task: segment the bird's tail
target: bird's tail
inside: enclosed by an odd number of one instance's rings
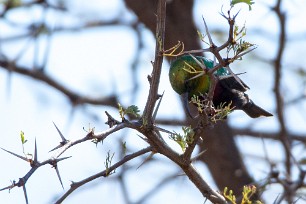
[[[256,118],[262,116],[267,116],[265,117],[273,116],[272,114],[262,108],[258,106],[251,100],[241,109],[246,113],[246,114],[253,118]]]

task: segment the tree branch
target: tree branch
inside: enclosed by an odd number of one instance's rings
[[[117,97],[115,96],[111,96],[100,98],[93,98],[79,95],[78,93],[74,92],[63,85],[51,77],[40,70],[36,69],[32,69],[25,67],[17,65],[15,63],[7,61],[7,60],[0,59],[0,66],[10,72],[13,72],[18,73],[22,75],[27,76],[47,84],[51,87],[57,90],[66,96],[70,101],[72,105],[88,104],[97,105],[104,105],[108,106],[117,107],[118,103]]]
[[[153,65],[153,70],[149,81],[150,83],[150,88],[149,93],[143,115],[143,122],[149,125],[153,123],[152,119],[152,115],[156,102],[158,98],[158,90],[161,72],[161,69],[163,61],[163,57],[162,52],[164,49],[165,28],[166,16],[166,0],[160,0],[158,1],[157,10],[157,16],[156,31],[155,38],[156,36],[155,55],[155,59]]]
[[[108,168],[109,169],[103,170],[103,171],[89,177],[77,182],[72,182],[71,187],[67,192],[58,199],[55,203],[58,204],[62,203],[71,193],[80,187],[88,183],[89,182],[101,177],[106,177],[110,174],[108,173],[111,172],[115,170],[117,168],[121,166],[127,162],[139,156],[149,152],[153,150],[152,149],[151,147],[148,147],[131,154],[130,154],[126,156],[121,160]]]

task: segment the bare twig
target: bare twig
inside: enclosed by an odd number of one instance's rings
[[[150,125],[153,123],[152,118],[153,111],[156,103],[156,101],[158,98],[158,88],[160,79],[162,63],[163,63],[163,57],[162,53],[164,49],[165,26],[166,16],[166,0],[159,0],[158,3],[157,9],[157,13],[156,36],[155,58],[153,66],[153,70],[151,76],[150,88],[149,93],[143,115],[143,120],[144,120],[146,124]]]
[[[59,156],[63,154],[66,150],[75,145],[89,140],[97,139],[101,141],[111,134],[117,131],[126,127],[138,127],[140,126],[135,123],[122,123],[118,125],[103,132],[97,133],[93,133],[95,132],[91,131],[84,137],[80,139],[72,141],[67,142],[59,148],[57,152],[50,158],[42,162],[38,162],[37,146],[35,141],[34,155],[34,159],[29,159],[25,157],[19,155],[10,151],[6,150],[2,148],[3,150],[17,157],[30,163],[31,168],[25,176],[19,179],[19,182],[15,183],[15,182],[11,185],[7,187],[1,189],[1,190],[10,189],[17,186],[20,187],[25,185],[27,181],[30,177],[38,168],[47,164],[51,164],[56,169],[60,182],[62,183],[58,172],[57,165],[58,162],[68,158],[71,158],[69,157],[59,158]]]
[[[130,154],[126,156],[121,160],[108,168],[108,170],[104,170],[96,174],[77,182],[73,182],[70,189],[55,202],[57,204],[59,204],[63,202],[73,191],[93,180],[102,177],[106,177],[108,176],[108,172],[110,172],[114,170],[122,165],[127,162],[137,157],[146,153],[150,152],[152,149],[151,147],[147,147],[137,152]]]

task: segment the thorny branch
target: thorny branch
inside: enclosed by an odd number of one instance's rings
[[[35,141],[34,157],[32,160],[4,149],[5,151],[30,163],[31,167],[28,173],[17,182],[14,181],[11,185],[0,190],[10,189],[23,186],[26,202],[28,201],[25,185],[30,176],[40,167],[47,164],[52,165],[55,169],[62,186],[63,186],[58,169],[58,162],[70,157],[59,158],[64,152],[74,145],[90,140],[102,141],[113,133],[125,128],[131,128],[137,130],[147,137],[150,146],[132,154],[128,155],[108,169],[98,173],[81,181],[72,183],[70,188],[57,202],[59,203],[72,193],[77,188],[99,177],[107,176],[108,172],[117,168],[126,162],[141,155],[151,151],[161,153],[180,166],[188,177],[198,188],[202,192],[203,196],[214,202],[223,203],[224,199],[217,192],[213,191],[192,165],[191,160],[191,155],[196,144],[197,139],[189,146],[184,154],[180,155],[167,146],[160,133],[160,129],[153,124],[159,122],[173,125],[175,121],[155,121],[155,117],[152,116],[156,102],[160,96],[158,93],[158,88],[161,71],[161,66],[163,59],[165,24],[166,4],[166,0],[159,0],[157,14],[156,43],[155,57],[151,76],[149,77],[150,89],[146,106],[144,113],[140,121],[131,121],[117,122],[111,115],[107,115],[113,127],[101,133],[94,133],[91,129],[85,137],[74,141],[69,141],[64,138],[51,158],[39,163],[37,157],[37,147]],[[301,135],[290,134],[287,129],[283,114],[284,104],[280,89],[281,85],[282,60],[286,39],[286,16],[280,8],[281,0],[278,0],[273,10],[276,13],[279,20],[281,31],[277,56],[274,62],[275,68],[275,79],[274,88],[277,105],[278,120],[281,128],[281,134],[273,133],[260,133],[246,129],[234,129],[235,135],[242,135],[246,134],[251,136],[267,138],[277,140],[281,140],[286,153],[286,171],[288,178],[282,179],[274,175],[275,183],[279,183],[284,187],[285,191],[276,201],[276,204],[286,198],[292,203],[295,191],[300,187],[304,186],[305,171],[299,165],[293,156],[291,150],[293,140],[305,143],[305,138]],[[86,103],[97,105],[108,105],[113,107],[117,107],[117,97],[113,96],[101,99],[97,99],[81,96],[68,89],[44,73],[42,69],[30,69],[16,64],[15,61],[8,61],[1,56],[0,61],[0,66],[8,71],[22,74],[43,82],[63,93],[70,100],[73,105],[85,104]],[[210,72],[210,76],[216,70],[221,67],[225,67],[251,50],[238,54],[231,58],[223,59],[218,52],[233,43],[233,32],[236,15],[231,17],[229,12],[228,16],[222,15],[227,19],[230,26],[227,42],[218,47],[214,43],[210,35],[205,20],[204,25],[209,38],[210,48],[199,50],[192,50],[184,53],[212,52],[219,62]],[[292,181],[292,163],[298,166],[300,172],[299,177],[296,182]],[[118,24],[117,21],[106,23],[97,21],[96,23],[85,25],[87,27]],[[44,25],[42,25],[30,35],[37,36],[39,31]],[[23,36],[15,36],[14,38],[1,40],[14,40]],[[213,88],[208,95],[212,97]],[[179,121],[176,124],[181,126],[183,123]],[[72,30],[77,30],[81,28],[69,28]],[[59,31],[62,29],[56,29],[53,31]],[[33,68],[40,68],[38,65]]]
[[[214,72],[222,67],[226,67],[230,73],[242,87],[244,87],[243,83],[241,81],[232,71],[228,65],[232,63],[236,60],[255,49],[251,43],[250,46],[254,48],[248,48],[239,53],[234,53],[235,55],[233,57],[229,58],[223,58],[219,52],[236,44],[237,44],[235,37],[234,39],[234,34],[235,20],[238,14],[231,16],[230,9],[227,14],[227,17],[223,12],[222,15],[228,22],[229,26],[229,31],[227,41],[220,46],[217,46],[213,41],[204,17],[203,18],[204,25],[206,33],[208,37],[209,43],[209,48],[203,49],[186,51],[181,53],[182,54],[187,54],[198,53],[209,52],[213,54],[214,56],[218,61],[218,63],[214,65],[213,69],[205,70],[207,74],[211,80],[211,86],[208,93],[207,97],[209,101],[212,101],[213,96],[216,84],[216,77],[214,76]]]
[[[182,160],[180,155],[173,151],[163,140],[158,128],[154,127],[155,116],[153,116],[154,108],[157,100],[160,96],[158,94],[158,89],[163,59],[162,51],[164,50],[165,27],[166,13],[166,0],[158,0],[157,13],[156,42],[155,59],[153,65],[153,70],[149,80],[150,86],[147,103],[142,117],[139,122],[130,122],[122,117],[122,124],[117,121],[109,122],[115,119],[108,114],[108,124],[112,127],[106,131],[99,133],[94,133],[93,129],[90,130],[86,136],[78,140],[70,141],[65,138],[57,127],[56,128],[61,137],[61,141],[59,146],[53,149],[58,151],[51,158],[39,163],[37,157],[37,150],[35,146],[35,156],[33,161],[30,161],[32,169],[17,183],[14,183],[10,186],[3,189],[10,189],[16,186],[23,186],[26,201],[28,204],[28,200],[25,186],[27,181],[34,172],[41,166],[49,163],[54,167],[61,183],[62,184],[58,169],[58,165],[57,163],[63,159],[59,158],[64,152],[73,146],[89,140],[98,142],[104,140],[108,136],[115,132],[124,128],[130,128],[135,129],[142,133],[148,139],[149,147],[125,158],[107,169],[82,181],[72,184],[70,189],[57,201],[59,203],[80,186],[96,178],[103,176],[107,176],[109,172],[118,167],[129,160],[147,152],[152,151],[160,153],[164,155],[176,163],[181,167],[188,177],[199,189],[202,192],[203,196],[212,201],[218,201],[220,204],[225,202],[224,198],[218,193],[212,190],[210,186],[206,183],[200,175],[194,168],[191,163],[191,150],[189,156],[183,160]],[[12,71],[26,75],[45,82],[62,92],[71,100],[73,104],[78,104],[84,101],[93,103],[93,101],[87,99],[87,101],[83,99],[79,103],[80,99],[77,94],[73,93],[46,75],[40,70],[34,69],[32,70],[18,66],[14,63],[8,63],[5,61],[0,61],[1,62],[0,66],[7,69],[10,73]],[[16,154],[6,150],[8,152],[16,156]]]
[[[155,60],[153,65],[153,70],[152,74],[150,78],[150,89],[148,98],[144,112],[142,120],[144,127],[141,131],[148,139],[148,142],[151,144],[155,151],[164,155],[179,165],[183,170],[188,178],[196,185],[203,195],[206,198],[214,202],[225,203],[223,196],[218,193],[211,188],[194,168],[191,163],[191,150],[188,151],[186,157],[182,160],[179,155],[172,150],[163,140],[158,130],[152,130],[151,125],[154,121],[152,121],[152,115],[153,111],[157,98],[157,94],[160,77],[163,55],[162,55],[164,48],[164,42],[166,14],[166,0],[159,0],[157,7],[157,16],[156,39]],[[196,144],[198,140],[194,140],[194,144]],[[196,146],[192,145],[192,150]]]
[[[125,156],[123,159],[111,166],[110,166],[108,170],[105,170],[89,177],[77,182],[72,182],[71,187],[67,192],[58,199],[55,203],[58,204],[62,203],[71,193],[80,187],[98,178],[102,177],[106,177],[108,176],[108,172],[112,172],[113,171],[117,168],[121,166],[125,163],[133,159],[151,151],[152,151],[151,147],[147,147],[139,151]]]
[[[65,139],[66,143],[61,143],[58,147],[53,150],[58,149],[56,153],[50,158],[42,162],[39,162],[38,159],[37,146],[35,141],[34,155],[34,159],[29,159],[2,148],[2,149],[11,154],[30,163],[31,168],[27,174],[24,177],[20,178],[18,182],[13,182],[10,186],[0,189],[2,190],[15,188],[13,187],[19,187],[23,186],[25,190],[25,185],[28,180],[30,177],[38,168],[47,164],[49,164],[53,166],[57,172],[57,174],[62,185],[61,178],[58,172],[57,165],[58,162],[68,158],[70,157],[59,158],[63,153],[71,147],[75,145],[89,140],[93,140],[95,139],[100,141],[105,139],[106,137],[119,130],[129,126],[134,126],[131,124],[123,123],[103,132],[98,133],[94,133],[92,129],[85,137],[84,137],[80,139],[72,141],[69,141]],[[27,195],[26,198],[27,203],[28,203],[27,199]]]
[[[158,98],[158,90],[161,72],[161,69],[163,61],[163,57],[162,52],[164,49],[165,28],[166,20],[165,18],[166,14],[166,1],[158,1],[157,12],[156,34],[155,35],[156,39],[155,52],[155,59],[153,65],[153,70],[149,80],[150,84],[150,88],[148,97],[146,105],[144,111],[143,116],[143,120],[146,124],[151,125],[153,121],[152,120],[152,116],[155,105]]]

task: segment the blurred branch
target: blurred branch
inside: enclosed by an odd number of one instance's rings
[[[146,202],[152,196],[158,191],[162,191],[164,186],[168,184],[178,177],[183,175],[178,174],[180,173],[178,171],[177,173],[169,175],[162,179],[150,190],[140,198],[133,204],[141,204]]]
[[[279,132],[258,131],[248,128],[239,128],[231,127],[232,130],[234,135],[239,137],[240,136],[247,136],[259,138],[270,139],[275,140],[279,140]],[[187,125],[186,121],[177,120],[169,119],[170,120],[164,119],[158,119],[156,122],[157,124],[173,126],[179,126],[177,127],[185,126]],[[292,141],[298,141],[304,143],[306,143],[306,134],[301,134],[287,132],[288,136]]]
[[[270,139],[275,140],[279,140],[279,132],[261,132],[249,129],[250,128],[244,128],[246,129],[240,128],[232,128],[233,134],[235,134],[237,136],[248,136],[258,138]],[[305,134],[301,134],[287,133],[291,140],[294,141],[298,141],[304,143],[306,143],[306,136]]]
[[[279,132],[275,132],[261,131],[253,130],[249,128],[239,128],[231,127],[232,130],[234,135],[237,136],[247,136],[259,138],[270,139],[275,140],[279,140]],[[158,125],[159,124],[173,126],[177,126],[179,127],[187,125],[185,121],[175,120],[159,119],[156,121]],[[297,141],[301,142],[306,143],[306,134],[299,134],[287,132],[288,136],[292,141]]]
[[[274,83],[274,88],[276,103],[276,109],[278,122],[280,126],[280,130],[279,135],[281,143],[282,142],[284,150],[285,150],[286,158],[285,156],[286,162],[286,166],[285,164],[287,174],[290,179],[291,175],[291,142],[288,137],[287,130],[283,113],[284,113],[284,103],[281,92],[282,66],[282,59],[285,47],[286,39],[286,29],[285,31],[286,23],[286,19],[285,15],[281,10],[280,6],[282,1],[278,0],[275,5],[273,9],[275,12],[277,16],[279,22],[280,32],[279,41],[278,43],[279,45],[276,57],[274,61],[275,74]],[[290,203],[293,201],[291,196],[288,197],[288,202]]]
[[[49,34],[55,34],[61,32],[73,32],[82,31],[85,29],[89,29],[98,27],[115,26],[124,26],[133,28],[137,23],[138,22],[133,23],[125,22],[123,22],[119,19],[114,19],[109,21],[101,20],[93,20],[87,21],[83,23],[80,23],[80,25],[76,25],[65,27],[60,27],[50,28],[52,27],[45,23],[47,22],[43,22],[40,24],[35,23],[28,25],[23,25],[27,28],[27,32],[10,36],[0,38],[0,41],[4,43],[6,42],[10,42],[14,41],[28,37],[35,35],[42,34],[39,32],[43,30],[40,29],[43,28],[45,33],[46,31],[48,35]]]
[[[139,81],[137,80],[138,76],[138,69],[137,69],[140,63],[141,54],[142,50],[143,52],[144,44],[141,32],[141,24],[138,20],[137,22],[133,24],[133,28],[137,37],[137,47],[136,52],[133,59],[131,66],[132,77],[131,80],[133,84],[132,97],[134,99],[138,98],[136,96],[137,92],[139,89]]]
[[[84,104],[101,105],[109,106],[113,107],[117,107],[118,101],[117,96],[111,96],[100,98],[93,98],[85,96],[83,96],[67,88],[63,85],[51,77],[40,70],[27,68],[27,67],[20,66],[6,60],[0,59],[0,67],[10,72],[13,72],[18,73],[22,75],[31,77],[32,78],[45,83],[57,90],[66,96],[70,101],[73,106]]]

